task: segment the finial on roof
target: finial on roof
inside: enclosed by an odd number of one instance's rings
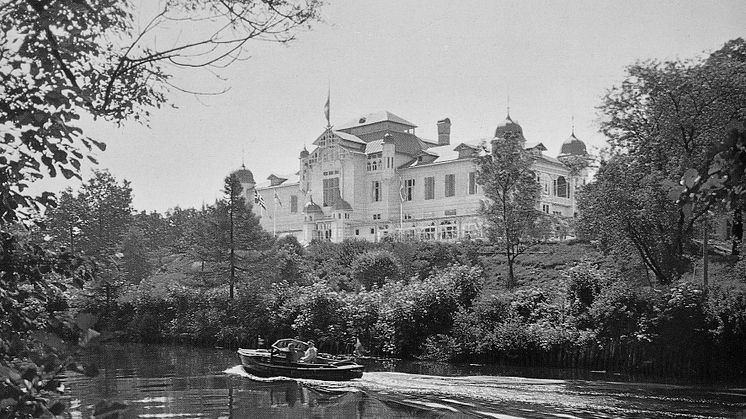
[[[572,115],[571,120],[572,121],[571,124],[572,136],[575,136],[574,127],[575,129],[574,120],[574,115]]]
[[[510,97],[508,93],[507,98],[507,119],[510,120]]]

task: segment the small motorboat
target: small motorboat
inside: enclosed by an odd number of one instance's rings
[[[262,377],[280,377],[340,381],[361,378],[365,367],[358,364],[351,359],[336,359],[318,356],[314,363],[301,362],[300,358],[308,347],[307,343],[299,340],[286,338],[279,340],[272,345],[271,349],[246,349],[240,348],[238,352],[243,368],[250,374]]]

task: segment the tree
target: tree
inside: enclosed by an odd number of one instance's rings
[[[151,267],[146,249],[147,243],[144,231],[137,227],[131,226],[123,236],[121,247],[122,259],[121,269],[123,274],[124,281],[131,284],[138,284],[149,275],[151,271]]]
[[[48,417],[61,414],[66,404],[60,397],[63,389],[60,376],[67,370],[96,375],[95,367],[81,365],[70,360],[69,356],[76,350],[75,340],[81,346],[87,345],[96,332],[89,329],[93,321],[87,316],[71,319],[53,304],[70,287],[82,287],[84,282],[91,279],[92,266],[89,260],[75,256],[69,251],[50,251],[42,241],[36,241],[28,231],[17,226],[4,226],[0,234],[0,417]]]
[[[701,189],[707,195],[711,193],[710,187],[717,187],[718,179],[724,175],[721,154],[727,147],[719,147],[728,136],[728,130],[734,121],[744,121],[746,117],[746,63],[742,60],[744,40],[734,40],[705,60],[675,61],[660,62],[652,61],[639,62],[627,68],[628,76],[620,86],[612,88],[606,95],[600,109],[605,116],[600,129],[609,138],[611,156],[624,155],[631,168],[642,176],[658,176],[664,185],[658,192],[678,201],[679,207],[673,233],[675,240],[685,240],[696,222],[722,203],[722,195],[716,199],[688,199],[694,192],[691,188]],[[675,248],[683,249],[683,244]]]
[[[110,305],[116,291],[123,283],[126,276],[122,270],[122,241],[132,222],[132,191],[129,181],[123,180],[120,184],[116,178],[107,171],[94,171],[93,176],[85,183],[74,198],[71,191],[63,192],[59,206],[50,212],[47,221],[49,235],[60,244],[74,244],[75,254],[83,254],[96,260],[94,275],[93,291],[105,294],[107,308]],[[68,238],[68,232],[73,233]],[[70,241],[73,237],[75,242]]]
[[[743,239],[743,213],[746,196],[746,129],[746,122],[742,109],[725,128],[726,132],[711,148],[706,160],[699,168],[689,168],[680,179],[684,189],[679,197],[682,204],[694,201],[703,201],[712,204],[720,203],[728,210],[732,211],[733,232],[732,254],[737,256]],[[746,81],[746,40],[739,38],[727,42],[721,49],[712,53],[703,66],[717,73],[722,73],[724,68],[729,70],[726,76],[742,86]],[[733,90],[735,101],[743,101],[743,91]]]
[[[268,247],[271,243],[271,237],[260,226],[258,217],[252,212],[250,204],[246,203],[242,195],[243,189],[236,175],[232,174],[225,178],[223,191],[224,197],[213,206],[206,209],[202,217],[196,223],[192,232],[193,253],[204,262],[210,262],[214,268],[202,273],[202,276],[223,278],[227,274],[230,291],[230,299],[234,298],[234,288],[240,272],[246,275],[253,272],[250,266],[260,264],[263,258],[260,252]]]
[[[600,127],[610,142],[610,158],[597,175],[595,183],[586,188],[579,198],[581,229],[590,232],[607,244],[607,249],[633,247],[646,267],[652,271],[660,283],[667,284],[677,279],[691,266],[690,257],[694,250],[693,233],[700,221],[705,219],[710,212],[724,210],[724,190],[737,191],[738,186],[725,187],[727,177],[737,182],[743,177],[729,171],[736,166],[722,163],[738,156],[736,141],[727,142],[729,125],[746,118],[746,65],[731,56],[739,56],[733,45],[741,45],[743,40],[731,42],[706,60],[638,62],[627,69],[628,76],[620,86],[612,88],[606,95],[600,109],[605,117]]]
[[[247,57],[249,41],[256,40],[284,43],[291,41],[296,31],[317,20],[320,4],[319,0],[179,0],[141,5],[146,16],[152,7],[152,18],[141,25],[131,3],[106,0],[7,0],[0,5],[0,120],[3,136],[0,140],[0,219],[10,221],[29,218],[36,209],[54,204],[54,194],[46,192],[37,197],[28,193],[28,182],[47,175],[53,177],[60,173],[67,178],[78,177],[83,159],[96,160],[89,154],[93,148],[106,149],[103,142],[85,136],[77,122],[83,114],[120,123],[128,119],[147,123],[151,109],[166,104],[166,92],[170,89],[186,90],[171,83],[171,70],[200,68],[218,69]],[[177,36],[169,35],[165,29],[177,23],[181,28]]]
[[[687,254],[691,245],[691,234],[696,218],[691,215],[681,220],[683,211],[669,195],[668,183],[663,173],[656,171],[651,173],[629,156],[619,155],[601,164],[594,181],[586,186],[577,196],[579,213],[579,228],[582,234],[599,239],[604,250],[608,252],[617,249],[633,249],[648,269],[652,271],[659,283],[667,284],[678,278],[691,267]]]
[[[75,253],[76,246],[81,247],[81,237],[83,226],[87,221],[86,204],[79,195],[74,195],[72,188],[68,188],[60,194],[57,206],[50,209],[47,214],[48,226],[48,232],[55,242],[65,246],[71,253]]]
[[[536,208],[540,194],[540,187],[536,175],[531,168],[534,161],[532,154],[524,148],[524,139],[520,135],[506,134],[505,139],[495,139],[492,143],[492,152],[478,158],[478,182],[484,189],[485,195],[488,199],[482,210],[488,224],[488,234],[492,240],[502,244],[508,266],[506,286],[513,287],[516,283],[514,273],[514,261],[546,233],[542,227],[547,224],[540,222],[544,215]]]

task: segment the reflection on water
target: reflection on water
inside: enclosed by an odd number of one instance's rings
[[[210,417],[250,418],[289,417],[376,418],[385,417],[458,417],[519,418],[552,417],[558,418],[661,417],[746,417],[746,388],[579,380],[563,378],[524,378],[492,374],[499,372],[490,367],[455,367],[442,365],[379,363],[371,364],[362,379],[345,382],[327,382],[311,380],[264,379],[247,375],[239,365],[234,351],[185,347],[137,345],[103,346],[85,355],[86,360],[99,364],[102,373],[94,379],[71,376],[67,378],[69,406],[73,417],[90,417],[97,402],[103,398],[128,403],[127,417],[159,418]]]

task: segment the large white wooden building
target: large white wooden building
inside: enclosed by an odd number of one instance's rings
[[[300,151],[298,168],[289,170],[290,174],[271,174],[265,183],[256,183],[252,173],[244,167],[236,172],[245,190],[246,198],[261,217],[262,227],[278,236],[293,235],[303,244],[315,239],[337,242],[347,239],[381,240],[386,237],[426,240],[454,240],[485,237],[484,222],[478,211],[485,198],[481,187],[476,181],[476,156],[494,140],[498,141],[510,132],[523,136],[522,127],[508,116],[497,127],[493,137],[477,141],[452,144],[450,137],[451,121],[447,118],[437,122],[438,141],[428,141],[417,136],[414,124],[389,112],[384,111],[363,116],[336,127],[327,127],[313,143],[314,149]],[[537,209],[563,217],[576,216],[575,192],[586,180],[586,171],[572,177],[570,169],[563,161],[570,156],[587,156],[585,144],[575,137],[574,133],[563,143],[560,155],[556,158],[545,155],[546,148],[541,142],[527,143],[526,147],[536,154],[535,171],[544,189]]]

